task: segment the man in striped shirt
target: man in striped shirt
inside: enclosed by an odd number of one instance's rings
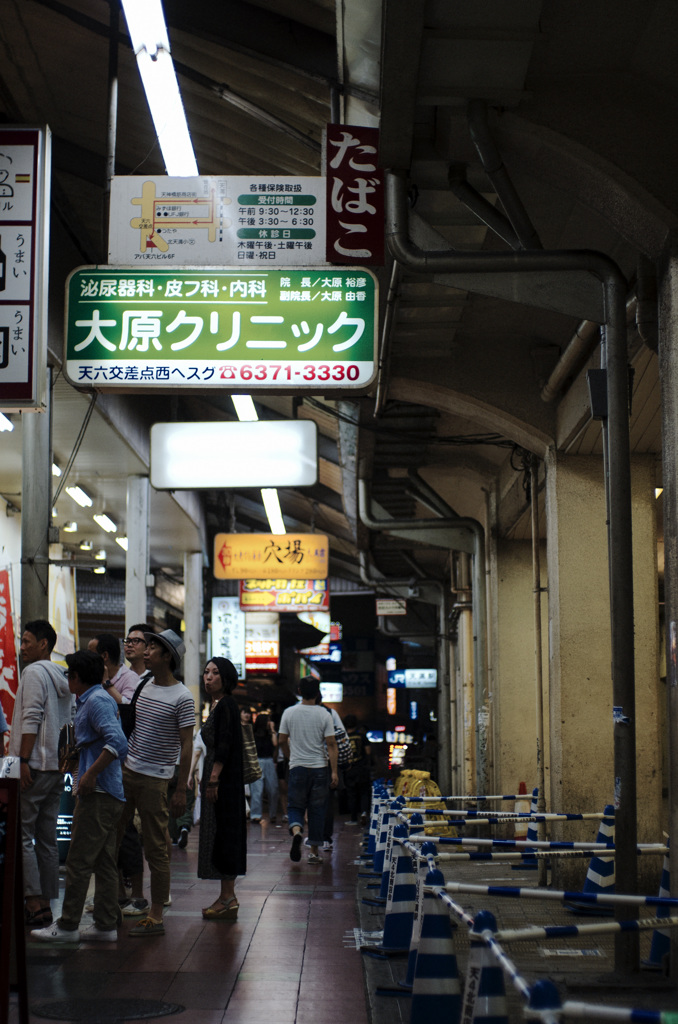
[[[170,866],[165,835],[171,810],[173,817],[179,817],[185,809],[186,789],[191,760],[195,715],[194,702],[189,690],[172,675],[185,651],[185,644],[173,630],[166,630],[158,634],[146,633],[147,646],[144,658],[146,668],[152,672],[152,677],[141,690],[135,706],[135,727],[129,739],[129,752],[122,771],[126,802],[118,834],[120,840],[136,809],[140,816],[145,857],[149,865],[151,885],[151,904],[148,914],[130,930],[129,935],[139,937],[164,934],[163,910],[170,893]],[[176,790],[168,806],[167,787],[180,754],[179,776]]]

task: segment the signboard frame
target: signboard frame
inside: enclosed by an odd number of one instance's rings
[[[7,236],[7,231],[20,233],[24,243],[13,253],[15,261],[19,252],[24,253],[13,269],[25,267],[25,249],[29,250],[29,280],[27,288],[16,291],[15,297],[7,296],[7,289],[0,291],[0,339],[0,411],[42,411],[46,404],[47,368],[47,328],[50,219],[51,132],[48,126],[4,125],[0,127],[0,154],[5,157],[6,166],[0,160],[0,236]],[[26,366],[20,380],[10,381],[2,364],[12,355],[12,346],[24,340],[24,329],[28,332]],[[9,190],[19,189],[19,185],[31,185],[30,210],[27,215],[3,216],[3,205],[10,200]],[[29,172],[24,165],[11,169],[11,147],[16,149],[28,147],[33,149]],[[31,181],[23,181],[28,173]],[[15,236],[14,245],[20,244]]]
[[[292,268],[112,266],[94,265],[74,268],[66,282],[63,374],[74,387],[121,393],[199,392],[217,388],[229,393],[323,394],[362,393],[374,383],[378,368],[379,280],[369,267]]]

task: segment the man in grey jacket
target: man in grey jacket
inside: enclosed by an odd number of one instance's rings
[[[50,657],[57,638],[53,627],[45,620],[34,620],[25,624],[21,642],[22,671],[13,711],[9,753],[20,758],[21,822],[26,922],[35,927],[51,924],[52,917],[50,901],[58,896],[58,868],[57,820],[64,779],[58,769],[58,741],[61,727],[72,720],[73,700],[63,668],[51,662]]]

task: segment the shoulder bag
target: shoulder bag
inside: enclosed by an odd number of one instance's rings
[[[243,781],[245,785],[249,785],[262,777],[262,770],[258,759],[252,725],[248,723],[245,725],[241,725],[243,740]]]
[[[135,720],[136,714],[135,707],[141,691],[146,683],[152,678],[151,673],[147,672],[142,676],[138,685],[129,704],[119,704],[118,709],[121,726],[126,738],[130,738],[135,726]]]

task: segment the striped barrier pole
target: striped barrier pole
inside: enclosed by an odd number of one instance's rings
[[[408,797],[408,803],[418,802],[423,803],[436,801],[437,802],[474,802],[476,803],[486,801],[514,801],[519,798],[520,794],[497,794],[493,795],[464,795],[431,796],[419,797]]]
[[[604,893],[615,893],[615,877],[616,865],[613,857],[594,854],[590,862],[582,892],[595,894]],[[615,831],[614,807],[608,804],[604,810],[604,816],[599,827],[596,841],[600,843],[607,843],[614,845]],[[601,906],[592,908],[588,903],[582,904],[579,900],[565,905],[567,909],[576,913],[589,913],[601,915],[611,914],[611,909]]]
[[[519,842],[514,839],[507,840],[499,839],[484,839],[473,837],[461,837],[427,836],[426,838],[441,845],[468,846],[484,846],[517,850],[524,850],[528,848],[524,842]],[[610,849],[607,843],[567,841],[541,841],[530,845],[529,849],[581,849],[590,852],[598,850],[603,851]],[[638,844],[639,848],[663,852],[666,848],[664,844]],[[425,840],[412,835],[411,841],[417,842]]]
[[[628,1024],[671,1024],[675,1019],[675,1011],[657,1011],[619,1007],[612,1007],[567,1000],[562,1006],[562,1015],[568,1018],[583,1018],[589,1021],[595,1018],[606,1021],[628,1022]]]
[[[403,819],[414,813],[421,813],[435,817],[443,816],[453,819],[468,820],[469,823],[486,823],[486,819],[504,822],[527,821],[543,822],[547,821],[586,820],[602,820],[606,818],[606,812],[551,812],[547,813],[504,811],[468,811],[452,809],[434,809],[421,811],[417,808],[403,807],[400,813]]]
[[[485,932],[495,933],[497,928],[495,916],[488,911],[481,911],[476,915],[470,934],[470,946],[461,1018],[462,1024],[508,1024],[508,1015],[503,970],[496,961],[483,936]]]
[[[519,929],[508,929],[497,932],[496,937],[497,942],[527,941],[570,937],[621,932],[644,931],[656,928],[656,918],[646,918],[644,919],[631,919],[624,921],[606,921],[593,924],[529,926]],[[667,917],[662,919],[666,928],[678,926],[678,917]]]
[[[502,861],[520,861],[528,857],[533,857],[537,859],[556,858],[561,859],[590,857],[590,850],[535,850],[531,853],[511,852],[487,852],[481,851],[473,853],[447,853],[439,854],[437,859],[440,863],[459,860],[474,861],[489,861],[493,860]],[[655,850],[637,849],[637,855],[652,855],[666,852],[663,850]],[[609,856],[616,857],[616,850],[611,850]],[[412,847],[411,852],[416,853],[416,848]]]
[[[422,924],[413,983],[410,1024],[429,1024],[433,1021],[443,1021],[447,1024],[459,1024],[461,1009],[461,991],[453,939],[452,924],[448,913],[436,894],[444,884],[443,874],[437,870],[427,873],[425,880]]]
[[[672,898],[641,896],[631,894],[589,893],[575,891],[512,887],[508,886],[487,886],[470,883],[447,882],[444,889],[449,893],[456,893],[460,892],[508,898],[542,899],[560,902],[579,900],[588,904],[602,903],[612,906],[645,906],[664,907],[675,910],[678,906],[678,899]]]
[[[643,966],[656,970],[662,970],[668,975],[670,948],[670,934],[663,928],[655,930],[652,939],[650,953],[648,959],[643,961]],[[668,853],[664,858],[659,891],[659,897],[670,897],[670,860]],[[663,918],[668,917],[669,911],[661,907],[657,912],[657,918]]]
[[[435,870],[435,861],[436,849],[433,843],[425,843],[421,850],[422,857],[426,857],[426,863],[421,859],[417,861],[418,869],[415,873],[416,895],[412,931],[406,976],[400,984],[406,990],[412,991],[413,987],[423,918],[424,885],[426,876],[431,870]],[[430,861],[433,860],[434,868],[430,868]]]

